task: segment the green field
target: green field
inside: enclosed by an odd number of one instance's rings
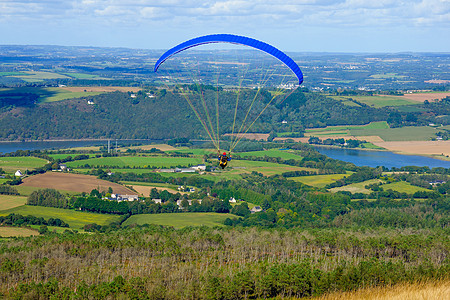
[[[128,186],[138,185],[141,186],[149,186],[156,187],[167,188],[171,189],[176,190],[178,189],[178,185],[171,184],[167,183],[160,183],[142,182],[124,181],[120,181],[121,184]]]
[[[69,99],[85,97],[90,96],[94,96],[99,95],[106,92],[73,92],[59,88],[47,88],[47,90],[54,93],[54,95],[41,100],[41,102],[52,102],[65,100]]]
[[[6,210],[0,211],[0,216],[6,216],[12,213],[20,214],[25,216],[30,215],[37,217],[42,217],[46,219],[53,218],[58,218],[69,224],[70,227],[74,229],[81,229],[85,225],[91,223],[95,223],[99,225],[106,225],[112,222],[119,220],[120,216],[118,215],[112,215],[84,212],[66,209],[62,209],[49,207],[35,206],[24,205],[22,206]]]
[[[430,190],[420,187],[414,186],[408,183],[409,182],[399,181],[401,182],[396,182],[388,184],[382,185],[382,188],[385,190],[392,189],[392,190],[404,193],[412,194],[418,191],[430,191]]]
[[[27,170],[31,170],[40,167],[44,166],[47,162],[48,161],[40,158],[32,157],[0,157],[0,168],[1,168],[8,173],[13,173],[17,171],[17,170],[21,170],[23,174]]]
[[[19,88],[14,88],[0,89],[0,98],[3,93],[12,93],[10,92],[19,93],[29,93],[39,95],[38,102],[51,102],[64,100],[83,97],[90,96],[99,95],[105,92],[73,92],[59,88],[55,87],[38,87],[40,88],[32,87],[17,87]],[[25,75],[24,78],[27,78],[27,82],[28,80],[37,81],[33,78],[40,78],[35,76],[29,75]],[[42,76],[55,73],[40,72]],[[20,95],[16,97],[21,97]]]
[[[142,156],[125,156],[121,157],[109,157],[91,158],[86,160],[82,160],[70,162],[66,163],[69,168],[76,168],[83,165],[88,164],[92,166],[100,166],[105,167],[112,166],[120,168],[131,167],[141,167],[146,168],[146,167],[169,168],[179,166],[183,166],[194,165],[203,163],[203,159],[201,158],[172,157],[162,156],[150,156],[146,157]]]
[[[0,72],[0,76],[18,76],[27,75],[26,73],[22,72]]]
[[[242,169],[235,169],[232,171],[240,171],[245,173],[255,171],[263,174],[267,176],[275,175],[284,173],[290,171],[299,171],[303,170],[310,171],[316,171],[316,169],[302,167],[298,167],[280,164],[270,162],[258,161],[237,160],[233,160],[229,163],[229,167],[234,168],[244,168]]]
[[[312,186],[322,188],[329,184],[334,182],[346,176],[349,176],[349,174],[331,174],[327,175],[321,175],[307,176],[297,177],[287,178],[289,179],[306,184]]]
[[[411,185],[407,182],[402,181],[400,182],[396,182],[388,184],[385,184],[381,186],[385,191],[389,189],[399,192],[404,193],[412,194],[418,191],[430,191],[424,188]],[[360,183],[356,183],[340,187],[329,189],[333,192],[342,191],[348,191],[354,193],[358,193],[356,192],[368,194],[372,192],[371,190],[365,189],[365,186],[370,184],[382,182],[378,179],[374,179],[366,181]]]
[[[399,141],[422,140],[429,140],[435,136],[436,129],[432,127],[428,126],[413,127],[413,126],[398,128],[390,128],[386,121],[382,121],[378,122],[373,122],[367,125],[355,126],[329,126],[325,128],[319,128],[307,129],[305,134],[308,136],[314,136],[321,137],[330,136],[328,137],[345,135],[356,136],[379,136],[385,141]]]
[[[246,157],[251,156],[262,157],[266,156],[271,157],[279,157],[285,160],[293,159],[296,160],[300,160],[303,158],[300,156],[295,154],[293,151],[289,150],[270,149],[270,150],[261,151],[257,151],[245,152],[237,153],[235,154],[245,158]]]
[[[373,122],[366,125],[362,125],[356,126],[352,125],[344,126],[328,126],[324,128],[318,128],[306,129],[305,135],[309,136],[329,136],[356,135],[362,136],[373,135],[378,135],[376,134],[371,134],[374,132],[378,132],[378,130],[389,130],[390,128],[386,121],[381,121],[377,122]]]
[[[175,153],[173,152],[180,153],[188,153],[199,156],[207,155],[212,154],[216,154],[217,152],[217,151],[210,149],[192,149],[184,147],[180,147],[175,150],[168,150],[163,152],[171,153]]]
[[[418,103],[414,101],[405,99],[399,97],[393,96],[380,96],[376,95],[372,96],[358,96],[328,96],[334,99],[342,101],[344,104],[353,106],[357,105],[355,103],[349,100],[349,98],[373,107],[379,108],[382,107],[393,106],[395,107],[407,105],[417,105]]]
[[[406,141],[425,140],[429,140],[435,136],[436,129],[432,127],[428,126],[423,126],[419,127],[407,126],[409,127],[395,128],[382,128],[378,129],[364,128],[355,128],[350,130],[351,135],[358,136],[377,136],[381,137],[385,141]]]
[[[80,154],[49,154],[49,156],[55,159],[64,159],[70,156],[73,158],[78,155]],[[90,157],[95,157],[95,154],[82,154],[84,155],[88,155]]]
[[[64,75],[57,73],[52,72],[32,71],[24,71],[26,72],[22,72],[22,74],[18,75],[13,75],[10,77],[16,77],[21,79],[27,82],[33,83],[34,82],[41,82],[48,79],[66,79],[71,78]]]
[[[234,215],[227,214],[209,213],[174,213],[170,214],[148,214],[134,215],[127,219],[122,225],[130,225],[135,224],[139,225],[148,224],[155,224],[159,225],[172,226],[176,228],[180,228],[188,226],[224,226],[223,223],[226,218],[234,217]]]
[[[78,79],[102,79],[97,75],[88,74],[82,73],[61,73],[61,74],[72,77]]]
[[[372,192],[372,191],[365,188],[366,185],[368,185],[381,182],[381,180],[379,179],[373,179],[358,183],[356,183],[340,187],[338,187],[330,189],[331,192],[344,191],[348,191],[352,193],[361,193],[368,194]]]

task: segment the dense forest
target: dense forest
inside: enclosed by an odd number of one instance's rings
[[[8,140],[29,139],[56,139],[111,138],[156,139],[180,137],[199,138],[208,138],[207,134],[185,98],[189,99],[201,117],[205,124],[209,127],[209,119],[215,127],[216,97],[220,98],[219,112],[220,120],[220,133],[233,132],[234,115],[236,100],[239,95],[239,108],[236,115],[235,133],[245,118],[247,126],[257,119],[250,132],[296,132],[301,135],[305,128],[333,125],[350,125],[365,124],[375,121],[387,120],[391,127],[410,125],[424,125],[435,122],[435,117],[450,108],[448,99],[422,105],[426,108],[426,113],[412,112],[402,112],[389,108],[376,108],[360,103],[356,106],[348,106],[321,94],[298,90],[288,96],[279,96],[271,101],[272,97],[268,91],[242,90],[237,97],[237,91],[216,91],[207,86],[187,86],[183,89],[159,89],[156,93],[156,97],[150,98],[143,92],[138,93],[134,99],[129,93],[116,92],[78,99],[38,104],[31,94],[1,94],[0,139]],[[257,120],[259,113],[269,104],[262,115]],[[208,113],[204,114],[203,99]],[[251,105],[251,110],[247,117],[247,110]],[[18,97],[26,102],[16,101]],[[441,123],[446,120],[440,118]]]

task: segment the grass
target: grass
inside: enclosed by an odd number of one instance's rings
[[[127,219],[122,225],[129,225],[136,224],[140,225],[147,224],[155,224],[159,225],[172,226],[176,228],[181,228],[189,226],[224,226],[223,223],[225,219],[234,216],[229,214],[207,213],[175,213],[170,214],[148,214],[134,215]]]
[[[17,76],[26,75],[26,73],[22,72],[0,72],[0,76]]]
[[[99,77],[100,76],[96,75],[81,73],[61,73],[64,75],[72,77],[78,79],[99,79]]]
[[[54,92],[54,96],[47,97],[40,102],[52,102],[65,100],[69,99],[85,97],[90,96],[94,96],[105,93],[106,92],[73,92],[71,91],[58,88],[47,88],[48,91]]]
[[[65,227],[47,226],[47,227],[50,232],[63,233],[67,230],[72,230],[69,228]],[[27,225],[27,226],[37,230],[39,230],[42,225]],[[78,232],[86,232],[83,230],[78,230]]]
[[[174,157],[162,156],[146,156],[148,157],[140,156],[123,156],[119,157],[109,157],[91,158],[86,160],[82,160],[70,162],[66,163],[69,168],[76,168],[83,165],[88,164],[92,166],[116,166],[120,168],[131,167],[146,167],[169,168],[179,166],[183,166],[194,165],[203,163],[203,159],[199,158]]]
[[[22,196],[8,195],[0,195],[0,211],[5,210],[11,209],[17,207],[24,205],[27,201],[27,197]]]
[[[343,102],[343,104],[353,106],[357,105],[357,104],[349,100],[349,98],[365,104],[371,106],[378,108],[390,106],[388,107],[396,107],[408,105],[417,105],[418,103],[414,101],[401,98],[393,96],[380,96],[374,95],[376,96],[329,96],[335,100],[339,100]]]
[[[361,145],[363,145],[365,149],[372,149],[379,150],[383,150],[384,148],[373,144],[369,142],[364,143]]]
[[[327,175],[319,175],[309,176],[295,177],[289,178],[289,179],[306,184],[307,185],[313,186],[315,187],[322,188],[329,184],[334,182],[344,177],[350,175],[348,174],[331,174]]]
[[[28,196],[33,192],[42,188],[37,187],[26,186],[20,185],[18,185],[14,187],[17,189],[21,196]]]
[[[244,169],[237,169],[233,171],[238,171],[246,173],[254,171],[261,173],[267,176],[275,175],[284,173],[284,172],[305,170],[310,171],[316,171],[316,169],[301,167],[297,167],[280,164],[268,162],[261,161],[233,160],[229,163],[229,167],[246,168]]]
[[[217,150],[211,149],[192,149],[184,147],[182,147],[172,150],[168,150],[164,152],[171,153],[189,153],[198,156],[202,156],[206,154],[208,155],[212,153],[217,153]]]
[[[106,92],[74,92],[67,90],[55,87],[41,87],[37,88],[31,87],[19,87],[17,88],[0,89],[0,97],[4,93],[8,93],[12,92],[17,93],[30,93],[35,94],[39,96],[38,101],[41,102],[51,102],[64,100],[83,97],[89,96],[93,96],[101,94]],[[22,76],[15,76],[23,79],[30,82],[36,82],[41,81],[39,75],[32,75],[26,74]],[[42,72],[38,72],[43,78],[46,76],[52,76],[50,74],[57,74],[55,73]],[[18,99],[22,96],[17,96]],[[68,77],[63,76],[67,79]],[[11,96],[8,97],[11,98]]]
[[[350,129],[351,135],[358,136],[377,136],[381,137],[385,141],[410,141],[429,140],[433,137],[435,137],[436,130],[432,127],[426,126],[417,127],[409,126],[410,127],[394,128],[354,128]]]
[[[16,75],[10,76],[12,77],[16,77],[28,82],[32,83],[33,82],[41,82],[48,79],[66,79],[71,78],[62,74],[50,72],[34,71],[24,71],[25,74]]]
[[[414,186],[408,183],[409,182],[399,181],[401,182],[396,182],[388,184],[382,185],[383,189],[385,190],[392,189],[392,190],[404,193],[412,194],[418,191],[430,191],[430,190],[420,187]]]
[[[328,126],[324,128],[318,128],[306,129],[305,135],[308,136],[323,136],[321,137],[330,136],[328,137],[337,136],[350,135],[359,136],[363,136],[378,135],[378,131],[385,132],[382,130],[389,130],[390,128],[386,121],[382,121],[378,122],[373,122],[366,125],[362,125],[334,126]]]
[[[24,173],[26,169],[31,170],[40,167],[44,166],[47,162],[48,161],[40,158],[32,157],[0,157],[0,168],[1,168],[6,172],[10,173],[14,173],[15,171],[20,170]]]
[[[366,185],[368,185],[381,182],[381,180],[379,179],[373,179],[358,183],[356,183],[340,187],[338,187],[330,189],[331,192],[344,191],[348,191],[352,193],[361,193],[368,194],[372,192],[372,191],[365,188]]]
[[[56,160],[57,159],[64,159],[70,156],[73,158],[78,155],[80,154],[48,154],[48,155]],[[95,157],[95,154],[82,154],[84,155],[88,155],[90,157]]]
[[[336,300],[340,299],[355,300],[359,299],[374,300],[388,299],[393,300],[402,300],[406,299],[410,300],[429,299],[448,299],[448,295],[450,294],[450,281],[448,280],[408,283],[403,283],[393,286],[383,286],[366,288],[353,291],[344,292],[340,291],[319,297],[311,298],[318,300]]]
[[[30,215],[37,217],[42,217],[46,219],[53,218],[58,218],[69,224],[70,227],[76,229],[81,229],[85,225],[91,223],[95,223],[99,225],[106,225],[118,220],[121,217],[118,215],[111,215],[94,213],[84,212],[66,209],[62,209],[49,207],[35,206],[24,205],[22,206],[2,211],[0,213],[1,216],[6,216],[12,213],[20,214],[25,216]]]
[[[142,182],[124,181],[119,182],[125,185],[134,185],[147,186],[158,187],[175,189],[175,191],[178,187],[177,185],[166,183],[160,183]]]
[[[279,157],[285,160],[293,159],[296,160],[301,160],[302,158],[301,156],[297,155],[292,151],[286,150],[271,149],[269,150],[261,151],[257,151],[245,152],[237,153],[235,154],[245,158],[246,157],[250,156],[263,157],[267,156],[270,157]]]

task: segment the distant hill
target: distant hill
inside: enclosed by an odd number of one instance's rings
[[[155,97],[149,97],[144,91],[136,94],[116,92],[50,103],[31,103],[17,101],[15,105],[4,106],[0,108],[0,140],[38,139],[131,138],[134,139],[156,139],[180,137],[197,138],[208,138],[206,132],[186,100],[187,98],[195,107],[205,125],[211,124],[216,132],[216,98],[219,102],[219,128],[220,134],[232,132],[235,111],[236,91],[215,91],[205,87],[201,95],[199,91],[168,91],[160,89]],[[376,121],[388,121],[391,126],[401,126],[408,118],[408,114],[416,114],[407,125],[419,125],[420,122],[428,124],[426,119],[420,119],[420,113],[402,113],[389,108],[375,108],[362,103],[358,105],[345,105],[342,101],[334,100],[319,93],[296,91],[287,98],[281,97],[274,99],[248,132],[291,132],[302,133],[304,128],[319,127],[334,125],[358,125]],[[242,90],[239,95],[239,108],[237,112],[234,132],[238,131],[247,114],[247,108],[257,96],[246,121],[248,127],[270,101],[271,95],[268,91]],[[205,99],[209,120],[207,116],[201,99]]]

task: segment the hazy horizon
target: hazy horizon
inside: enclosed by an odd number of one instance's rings
[[[263,0],[249,1],[227,0],[218,1],[172,0],[75,0],[71,1],[51,0],[22,0],[16,1],[0,0],[0,24],[3,33],[0,45],[52,45],[94,47],[114,47],[136,49],[166,49],[191,38],[202,35],[218,33],[229,33],[247,36],[262,40],[286,52],[315,53],[392,53],[415,52],[447,53],[450,48],[450,29],[450,0],[416,0],[405,2],[400,2],[393,0],[382,0],[375,2],[368,0],[293,0],[273,1]]]

